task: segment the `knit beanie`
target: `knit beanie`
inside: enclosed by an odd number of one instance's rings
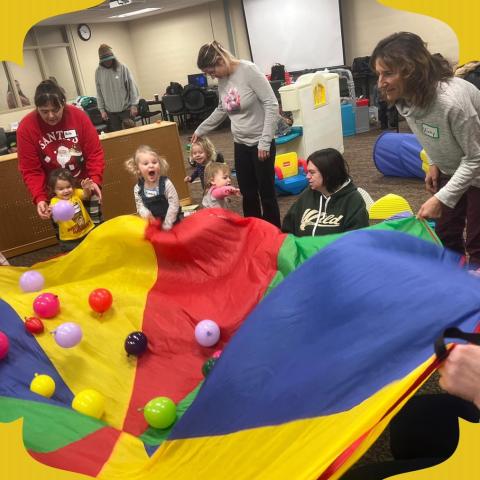
[[[98,51],[100,63],[105,61],[112,60],[115,58],[111,47],[105,44],[101,44]]]

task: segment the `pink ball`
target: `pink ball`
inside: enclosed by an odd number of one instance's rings
[[[0,331],[0,360],[6,357],[8,353],[9,347],[9,342],[8,338],[6,334]]]
[[[217,359],[221,356],[222,352],[222,350],[217,350],[213,353],[212,358]]]
[[[38,316],[42,318],[53,318],[59,313],[60,309],[60,304],[59,300],[57,296],[51,293],[42,293],[36,297],[33,303],[33,309]]]
[[[195,337],[198,343],[202,346],[206,347],[210,347],[216,344],[220,337],[220,329],[216,323],[212,320],[207,319],[201,321],[196,325],[195,330]]]

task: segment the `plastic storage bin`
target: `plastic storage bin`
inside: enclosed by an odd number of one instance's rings
[[[356,133],[355,122],[355,115],[353,109],[352,103],[346,103],[341,105],[342,132],[344,137],[353,135]]]
[[[356,133],[363,133],[369,131],[370,126],[369,115],[369,103],[368,99],[359,99],[356,103]]]

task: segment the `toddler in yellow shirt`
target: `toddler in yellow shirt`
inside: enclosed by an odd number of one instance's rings
[[[48,188],[53,197],[50,202],[50,215],[55,204],[62,200],[71,202],[74,208],[74,215],[70,220],[64,221],[57,221],[58,229],[58,236],[62,250],[66,252],[73,250],[85,237],[94,227],[94,225],[84,205],[82,200],[89,200],[93,189],[93,183],[91,179],[87,178],[81,181],[81,188],[75,188],[76,180],[68,170],[64,169],[57,169],[51,172],[48,181]]]

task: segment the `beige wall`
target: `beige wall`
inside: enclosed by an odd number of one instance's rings
[[[176,81],[184,85],[187,81],[187,74],[199,72],[196,66],[197,53],[201,45],[211,41],[214,37],[229,49],[229,41],[225,9],[223,0],[216,1],[198,6],[127,22],[90,24],[92,35],[89,41],[82,41],[77,34],[77,24],[68,26],[76,55],[81,84],[85,95],[96,96],[95,79],[95,71],[98,65],[98,47],[102,42],[110,45],[121,62],[129,67],[137,83],[142,97],[151,99],[155,93],[162,95],[171,81]],[[234,44],[232,48],[240,58],[250,59],[247,34],[244,22],[241,0],[229,0],[227,10],[234,37]],[[20,120],[31,109],[22,109],[0,115],[0,126],[8,129],[11,122]]]
[[[19,122],[26,114],[30,112],[34,108],[25,107],[27,108],[17,109],[0,115],[0,127],[6,130],[10,130],[10,124],[15,122]]]
[[[69,26],[77,56],[81,80],[85,94],[96,96],[94,74],[98,64],[98,46],[102,43],[110,44],[119,59],[129,67],[136,80],[142,97],[152,98],[154,93],[163,94],[170,81],[177,81],[182,84],[186,84],[187,74],[197,72],[196,58],[199,47],[204,43],[211,41],[213,36],[223,44],[229,47],[229,40],[223,0],[216,0],[207,4],[127,22],[91,24],[92,36],[86,43],[78,38],[75,25]],[[458,58],[458,42],[454,33],[447,25],[433,18],[392,9],[379,4],[376,0],[341,0],[346,59],[347,65],[351,65],[353,58],[370,54],[377,42],[385,36],[396,31],[406,30],[416,32],[427,41],[432,52],[440,52],[453,62]],[[233,50],[239,58],[250,59],[250,54],[241,0],[229,0],[227,12],[233,32],[234,40]],[[23,109],[0,115],[0,126],[8,128],[10,123],[21,119],[29,110]]]
[[[452,63],[456,63],[458,59],[458,40],[452,29],[446,24],[433,18],[390,8],[382,5],[375,0],[341,0],[343,32],[345,47],[346,64],[351,66],[353,58],[370,55],[378,41],[392,33],[400,31],[410,31],[418,34],[428,43],[428,47],[431,52],[438,52],[442,54]]]
[[[105,43],[111,46],[115,54],[121,62],[128,66],[134,77],[138,82],[138,77],[137,66],[131,38],[129,22],[119,22],[117,23],[104,23],[90,24],[92,35],[90,40],[85,42],[80,39],[77,34],[77,26],[73,25],[69,26],[72,36],[74,47],[78,60],[81,79],[84,89],[85,94],[89,96],[96,96],[95,77],[95,72],[98,65],[98,48],[100,44]]]
[[[235,50],[237,57],[242,59],[251,60],[251,55],[250,51],[247,31],[243,11],[242,0],[229,0],[229,8],[230,20],[234,36]]]
[[[187,83],[187,75],[199,72],[196,66],[197,54],[201,45],[215,38],[228,48],[229,41],[223,0],[216,1],[198,6],[127,22],[91,24],[92,38],[87,42],[80,40],[76,34],[76,25],[70,25],[86,94],[95,96],[94,72],[98,65],[98,46],[103,42],[111,46],[121,62],[129,67],[139,87],[141,97],[152,98],[155,93],[162,95],[171,81],[176,81],[183,85]],[[234,48],[240,58],[250,59],[247,34],[244,22],[241,0],[229,0],[229,14],[234,36]]]
[[[129,22],[132,46],[138,69],[138,81],[142,96],[152,98],[155,93],[163,94],[171,81],[178,82],[183,85],[187,83],[187,74],[200,72],[196,65],[198,51],[201,45],[210,42],[214,38],[223,44],[226,48],[232,48],[240,58],[250,59],[247,34],[244,22],[241,0],[230,0],[226,13],[223,0],[217,0],[210,3],[161,15],[153,16]],[[226,14],[228,15],[233,32],[234,44],[230,47],[227,26]]]
[[[137,67],[131,43],[129,25],[126,21],[117,23],[112,23],[90,24],[92,35],[91,39],[87,42],[80,40],[77,34],[77,25],[67,26],[70,30],[73,46],[78,62],[78,67],[82,86],[86,95],[92,96],[96,96],[95,79],[95,71],[98,65],[98,48],[101,43],[106,43],[113,47],[115,53],[121,61],[128,65],[134,76],[137,80]],[[32,110],[30,107],[23,109],[19,109],[6,113],[0,115],[0,126],[8,130],[11,122],[20,121],[26,114]],[[33,104],[33,93],[30,99]]]
[[[196,66],[197,53],[202,44],[212,41],[213,36],[223,44],[229,45],[222,0],[219,0],[208,4],[129,22],[132,47],[137,62],[139,86],[143,97],[152,98],[154,93],[163,94],[171,81],[179,82],[182,86],[187,83],[187,74],[200,72]]]

